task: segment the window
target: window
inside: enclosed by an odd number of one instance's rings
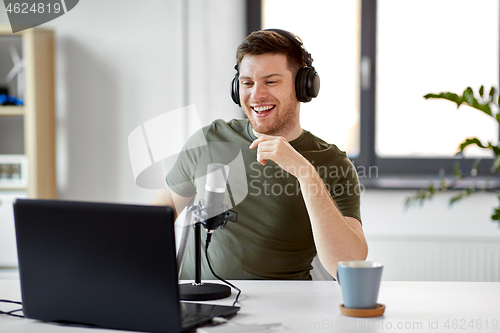
[[[463,107],[459,108],[447,101],[422,99],[425,94],[447,91],[461,93],[469,85],[476,91],[484,84],[488,92],[491,86],[498,87],[499,77],[498,28],[498,0],[475,1],[465,0],[425,0],[413,1],[379,0],[377,8],[377,27],[376,130],[376,154],[382,157],[452,157],[457,151],[458,144],[466,137],[478,137],[485,142],[496,142],[498,138],[498,123],[480,112]],[[471,146],[468,156],[485,156],[483,152]]]
[[[261,0],[258,11],[249,11],[249,30],[272,27],[290,30],[303,38],[305,46],[315,60],[314,64],[321,77],[321,90],[317,100],[302,106],[302,123],[303,127],[346,150],[358,168],[377,167],[377,179],[360,179],[367,186],[409,188],[426,186],[429,178],[444,169],[448,175],[453,174],[453,166],[458,159],[464,171],[471,167],[477,157],[491,159],[479,150],[470,149],[466,151],[466,157],[461,159],[455,156],[459,142],[471,136],[496,143],[499,137],[498,124],[479,111],[463,106],[459,109],[451,102],[439,100],[425,100],[422,95],[448,91],[460,94],[469,86],[476,92],[482,84],[488,92],[490,87],[499,88],[499,0],[493,0],[427,0],[411,1],[389,0],[365,0],[353,1],[309,0],[305,11],[303,1]],[[483,160],[480,164],[480,169],[488,174],[491,163]],[[327,125],[341,123],[343,131],[334,133],[339,126]],[[248,0],[249,8],[257,1]],[[259,14],[259,27],[254,26]]]
[[[303,40],[304,46],[314,59],[313,64],[321,79],[321,89],[317,98],[301,106],[301,124],[303,128],[309,130],[325,141],[335,143],[340,149],[344,150],[351,156],[357,156],[359,152],[359,94],[358,83],[360,12],[360,1],[309,1],[307,7],[307,15],[304,11],[304,0],[264,0],[263,5],[262,28],[278,28],[292,32]]]

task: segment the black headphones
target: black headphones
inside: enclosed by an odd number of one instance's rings
[[[281,29],[266,29],[263,31],[273,31],[287,38],[295,45],[301,49],[306,66],[299,69],[295,81],[295,87],[297,99],[301,102],[309,102],[318,95],[320,86],[320,79],[318,74],[312,65],[313,60],[310,53],[305,50],[301,41],[289,32]],[[233,101],[240,106],[239,89],[239,73],[238,64],[235,65],[236,73],[231,84],[231,96]]]

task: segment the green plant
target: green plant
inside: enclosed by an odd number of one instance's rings
[[[456,103],[458,108],[462,105],[467,105],[473,108],[481,111],[491,117],[500,124],[500,96],[496,98],[496,90],[491,88],[488,95],[484,95],[484,85],[479,88],[479,98],[475,97],[472,88],[468,87],[461,96],[454,93],[446,92],[438,94],[428,94],[423,97],[426,99],[444,99]],[[478,165],[480,160],[476,160],[468,174],[462,174],[459,162],[455,163],[454,170],[454,178],[450,180],[446,179],[443,170],[440,171],[440,179],[437,185],[433,182],[430,182],[428,187],[420,190],[414,195],[406,198],[405,205],[408,207],[418,203],[422,204],[438,193],[457,188],[460,183],[466,178],[475,178],[478,174]],[[459,154],[463,154],[464,149],[469,146],[474,145],[482,149],[490,150],[494,156],[493,163],[490,169],[491,173],[495,174],[500,167],[500,146],[490,142],[486,143],[481,142],[477,137],[465,139],[459,146]],[[476,182],[471,182],[471,185],[456,192],[451,198],[449,203],[452,205],[466,197],[478,193],[491,192],[500,193],[489,188],[489,184],[486,180],[482,186],[478,186]],[[499,194],[497,206],[493,208],[493,212],[491,219],[500,223],[500,196]]]

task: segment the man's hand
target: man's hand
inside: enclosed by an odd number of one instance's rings
[[[267,165],[267,159],[272,160],[285,170],[297,178],[310,176],[312,164],[292,147],[284,137],[278,136],[264,135],[253,141],[249,148],[253,149],[257,148],[257,161],[263,165]]]

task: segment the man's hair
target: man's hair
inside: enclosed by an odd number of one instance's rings
[[[291,41],[286,37],[274,31],[259,30],[253,32],[245,38],[237,48],[236,57],[239,66],[245,55],[279,54],[287,55],[288,65],[292,73],[295,75],[300,67],[306,66],[302,49]]]

